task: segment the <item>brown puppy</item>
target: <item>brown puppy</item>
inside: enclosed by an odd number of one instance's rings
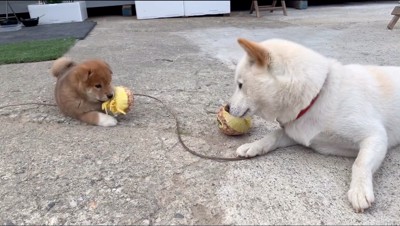
[[[109,126],[114,126],[117,124],[117,120],[113,117],[101,112],[101,103],[112,98],[114,94],[111,82],[112,78],[112,72],[109,65],[105,62],[101,60],[89,60],[82,63],[77,63],[68,58],[62,57],[55,61],[51,69],[52,73],[57,79],[55,90],[55,96],[56,102],[61,112],[67,116],[77,119],[92,125]]]

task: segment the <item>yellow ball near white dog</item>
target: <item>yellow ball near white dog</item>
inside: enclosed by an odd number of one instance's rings
[[[233,116],[229,113],[229,109],[228,106],[224,106],[222,107],[221,107],[217,115],[217,119],[219,128],[224,134],[229,135],[241,135],[246,133],[250,130],[251,126],[251,119],[250,117],[246,117],[242,118]]]

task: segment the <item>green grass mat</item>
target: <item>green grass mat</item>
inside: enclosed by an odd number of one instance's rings
[[[43,40],[37,41],[22,42],[7,44],[0,44],[0,64],[6,64],[21,63],[32,62],[47,61],[56,59],[60,57],[65,53],[75,44],[76,40],[75,38],[68,38],[64,39]]]

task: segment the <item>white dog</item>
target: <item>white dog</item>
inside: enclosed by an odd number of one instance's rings
[[[275,149],[300,144],[311,148],[321,153],[341,156],[356,157],[352,170],[352,178],[348,198],[356,212],[361,212],[370,207],[374,200],[373,183],[373,175],[384,159],[388,149],[399,143],[400,139],[400,67],[388,67],[353,65],[344,65],[335,60],[327,58],[301,45],[284,40],[274,39],[258,43],[243,39],[237,40],[246,53],[237,66],[235,80],[237,88],[230,102],[230,113],[235,116],[241,116],[256,114],[267,120],[277,120],[282,128],[272,132],[260,140],[240,146],[237,150],[237,156],[248,157],[263,154]]]

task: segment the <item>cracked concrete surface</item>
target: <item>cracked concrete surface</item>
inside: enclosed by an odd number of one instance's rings
[[[133,110],[126,116],[119,118],[119,126],[112,128],[94,127],[63,117],[54,106],[21,106],[0,110],[1,134],[0,148],[0,224],[7,224],[279,224],[400,224],[400,196],[396,190],[400,185],[400,154],[398,149],[391,150],[374,180],[376,201],[373,207],[363,214],[355,214],[346,198],[353,159],[321,155],[299,146],[279,150],[257,159],[238,162],[217,162],[201,159],[186,152],[177,142],[173,120],[161,105],[143,97],[136,97]],[[310,7],[306,10],[289,9],[289,16],[285,17],[280,12],[272,13],[264,12],[259,20],[246,12],[233,12],[230,17],[212,17],[178,18],[140,21],[130,17],[104,17],[94,18],[99,23],[86,39],[78,42],[66,55],[78,61],[95,57],[103,58],[110,63],[114,72],[114,84],[129,86],[136,93],[143,93],[162,98],[178,115],[184,128],[184,139],[188,146],[204,154],[231,157],[240,144],[258,139],[277,125],[255,118],[251,133],[242,137],[227,137],[218,131],[214,112],[227,101],[234,88],[233,79],[234,65],[243,53],[236,43],[238,36],[260,41],[271,37],[287,38],[304,44],[328,56],[337,58],[345,63],[355,63],[400,65],[399,47],[400,26],[389,32],[385,27],[391,18],[390,13],[397,1],[385,3],[322,7]],[[54,103],[53,96],[54,80],[49,73],[52,62],[0,65],[2,105],[27,102],[39,102]]]

